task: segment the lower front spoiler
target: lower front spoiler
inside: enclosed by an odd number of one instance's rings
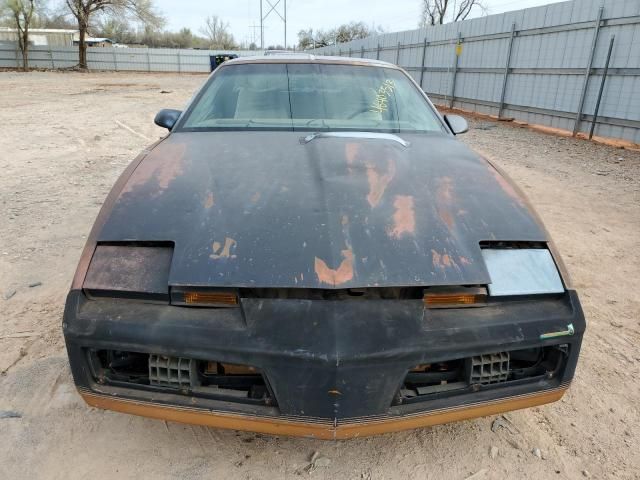
[[[86,403],[93,407],[164,420],[226,429],[241,430],[276,435],[296,436],[330,440],[337,440],[368,436],[430,426],[457,421],[498,414],[504,412],[537,406],[558,401],[567,390],[569,384],[563,384],[557,388],[470,404],[395,417],[376,417],[368,419],[348,420],[342,423],[308,419],[278,419],[248,415],[243,415],[205,409],[162,404],[146,401],[118,398],[81,389],[78,390]]]

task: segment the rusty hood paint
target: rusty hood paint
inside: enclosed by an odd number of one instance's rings
[[[175,245],[169,280],[170,285],[258,287],[329,288],[487,284],[490,280],[482,259],[479,242],[491,240],[520,241],[547,241],[547,235],[518,193],[491,165],[450,135],[442,134],[415,134],[399,135],[411,144],[407,147],[386,139],[338,138],[317,138],[307,143],[302,142],[303,132],[202,132],[174,133],[154,148],[133,172],[120,193],[98,237],[98,241],[172,241]]]

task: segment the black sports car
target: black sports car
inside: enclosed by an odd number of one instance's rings
[[[83,253],[66,304],[63,327],[74,381],[89,405],[135,414],[232,429],[333,439],[408,429],[558,401],[571,383],[586,323],[580,305],[547,232],[518,189],[497,168],[455,139],[468,128],[463,117],[439,114],[412,78],[397,66],[378,61],[306,56],[269,56],[231,60],[219,66],[183,112],[163,109],[155,120],[171,133],[145,151],[125,170],[105,201]]]

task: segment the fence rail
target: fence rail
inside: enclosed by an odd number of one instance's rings
[[[315,50],[317,54],[379,59],[397,64],[406,69],[437,104],[540,124],[571,131],[587,133],[595,121],[595,134],[640,143],[640,0],[576,0],[450,24],[403,32],[386,34]],[[608,46],[613,35],[615,42],[606,81],[602,90]],[[597,119],[593,116],[599,97],[601,101]]]
[[[137,71],[156,72],[205,73],[210,71],[210,56],[225,53],[234,53],[240,56],[259,55],[264,52],[258,51],[235,51],[176,49],[131,48],[94,47],[87,50],[88,69],[94,70]],[[50,68],[55,69],[72,68],[78,64],[78,47],[52,47],[32,46],[29,51],[29,66],[36,68]],[[18,68],[22,66],[22,58],[16,44],[0,44],[0,67]]]

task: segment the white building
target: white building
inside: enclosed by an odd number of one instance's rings
[[[74,46],[74,36],[77,32],[76,30],[64,29],[35,29],[29,29],[29,44],[36,46]],[[18,42],[18,31],[14,28],[0,27],[0,44],[5,43],[9,43],[13,44]]]

